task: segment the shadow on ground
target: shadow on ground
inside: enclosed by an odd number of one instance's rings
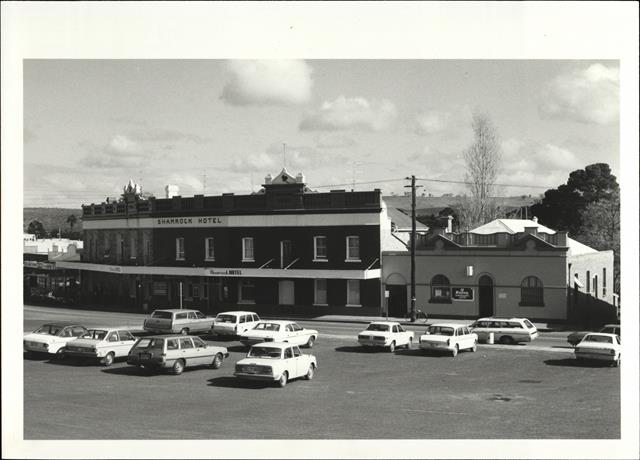
[[[544,361],[545,364],[551,366],[578,367],[590,368],[611,367],[612,365],[607,362],[596,361],[578,360],[574,358],[565,358],[563,359],[549,359]]]
[[[357,353],[367,354],[370,353],[389,353],[388,348],[364,346],[357,345],[355,346],[343,346],[334,348],[334,350],[338,352]]]
[[[239,378],[226,376],[224,377],[219,377],[208,379],[208,385],[217,387],[234,388],[257,390],[275,386],[273,382],[267,382],[244,380]]]

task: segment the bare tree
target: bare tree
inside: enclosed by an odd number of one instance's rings
[[[472,127],[474,134],[474,141],[464,153],[465,167],[465,181],[470,192],[470,197],[464,205],[464,222],[460,223],[468,229],[485,223],[500,216],[502,212],[501,208],[492,196],[495,192],[495,182],[501,166],[502,156],[498,134],[488,115],[481,113],[474,113],[472,120]]]

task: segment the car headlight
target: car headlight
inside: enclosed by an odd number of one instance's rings
[[[613,350],[610,350],[610,354],[613,355],[615,355],[616,351],[615,353],[615,350],[611,349]]]
[[[48,349],[49,348],[49,344],[47,343],[45,343],[44,346],[45,349]]]

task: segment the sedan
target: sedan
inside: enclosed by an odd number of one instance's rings
[[[239,335],[241,343],[248,346],[263,342],[284,342],[300,346],[305,346],[311,349],[318,337],[318,331],[304,328],[298,324],[292,321],[261,321],[252,329]]]
[[[455,324],[439,323],[428,327],[424,335],[420,336],[420,349],[425,350],[446,351],[452,354],[453,357],[457,356],[458,352],[464,349],[468,349],[474,353],[477,349],[478,336],[474,333],[470,332],[468,327]]]
[[[68,322],[53,322],[45,324],[33,332],[25,334],[23,338],[23,347],[25,352],[30,353],[44,353],[56,355],[61,358],[63,355],[63,350],[67,343],[74,340],[87,333],[87,329],[83,326],[76,323]]]
[[[63,350],[64,357],[83,358],[96,360],[105,366],[110,366],[116,358],[127,357],[130,350],[137,340],[128,330],[121,328],[98,328],[90,330],[85,334],[67,345]]]
[[[383,321],[379,322],[371,322],[365,330],[361,331],[358,335],[358,343],[363,346],[368,347],[378,347],[382,348],[387,347],[389,351],[393,353],[397,347],[404,346],[409,349],[414,338],[414,333],[410,331],[406,331],[398,322],[392,322]]]
[[[588,333],[575,348],[575,355],[577,360],[589,360],[609,362],[617,367],[621,364],[621,348],[620,337],[614,334],[600,333]]]
[[[288,381],[296,378],[303,377],[308,380],[312,379],[317,368],[317,360],[315,356],[308,354],[302,354],[298,346],[280,342],[258,344],[251,347],[246,357],[236,363],[234,375],[243,379],[277,382],[280,387],[284,387]]]

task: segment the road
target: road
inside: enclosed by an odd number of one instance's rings
[[[211,344],[227,346],[231,354],[218,371],[205,368],[187,370],[181,375],[147,374],[120,361],[108,369],[97,365],[50,361],[45,357],[24,359],[24,439],[368,439],[377,438],[410,439],[484,438],[613,439],[620,437],[620,369],[577,363],[565,341],[566,334],[544,333],[535,343],[520,346],[480,345],[477,353],[464,352],[455,357],[423,354],[415,348],[391,353],[365,351],[354,342],[362,324],[301,321],[304,327],[317,329],[321,335],[314,349],[302,351],[318,356],[319,369],[313,381],[295,380],[284,388],[240,381],[233,376],[234,364],[244,356],[245,350],[236,340],[208,340]],[[139,328],[144,315],[68,310],[25,306],[24,327],[28,331],[51,319],[74,319],[90,325],[126,325]],[[409,329],[419,333],[425,327],[411,325]]]

